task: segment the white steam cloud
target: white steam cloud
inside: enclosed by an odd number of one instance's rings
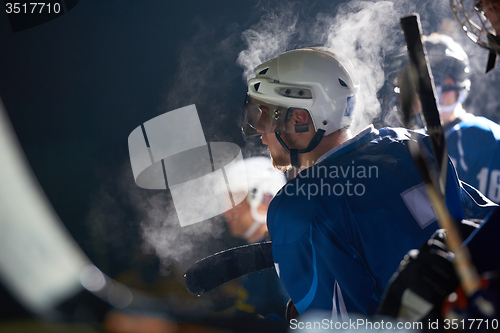
[[[106,252],[106,247],[115,250],[132,248],[134,244],[126,244],[127,240],[142,239],[142,252],[156,255],[160,260],[163,274],[183,274],[194,262],[223,248],[220,238],[225,229],[224,224],[221,217],[184,227],[180,226],[176,211],[169,191],[150,190],[139,188],[134,182],[129,162],[123,165],[120,175],[114,175],[110,182],[102,186],[94,201],[86,221],[92,228],[93,238],[101,242],[96,244],[96,250]],[[107,267],[105,263],[98,267]],[[138,253],[132,254],[137,257]]]
[[[359,131],[380,114],[381,107],[376,95],[386,80],[384,69],[393,54],[404,46],[404,39],[398,22],[402,16],[414,13],[419,13],[424,34],[435,32],[449,34],[464,47],[470,58],[473,78],[473,84],[468,104],[472,106],[469,110],[476,114],[491,115],[496,122],[500,117],[492,113],[498,108],[498,102],[492,89],[499,76],[498,70],[485,77],[484,72],[487,57],[485,51],[467,39],[454,19],[447,0],[429,1],[338,1],[333,8],[326,8],[325,4],[320,10],[310,11],[305,14],[298,10],[299,2],[288,2],[286,6],[261,10],[263,14],[259,22],[243,32],[243,37],[248,47],[239,53],[237,62],[243,69],[244,82],[254,76],[255,67],[285,51],[310,46],[324,46],[346,57],[355,69],[355,74],[360,84],[354,121],[352,126],[353,132]]]
[[[327,33],[327,39],[324,46],[340,53],[349,59],[352,65],[356,69],[354,73],[359,81],[360,87],[357,97],[357,105],[352,128],[354,134],[369,124],[380,113],[380,104],[376,95],[377,91],[383,86],[385,79],[383,67],[384,55],[393,51],[398,48],[398,19],[403,15],[403,10],[390,1],[370,2],[365,1],[348,3],[340,8],[335,18],[331,19],[325,15],[320,16],[319,23],[321,27],[328,26]]]
[[[398,19],[403,13],[403,6],[397,6],[391,1],[352,1],[338,6],[336,15],[332,16],[326,13],[318,13],[315,18],[307,17],[298,23],[298,15],[288,10],[294,6],[290,6],[283,10],[269,11],[268,15],[264,15],[259,23],[244,32],[243,36],[249,48],[239,53],[238,64],[243,67],[245,80],[251,78],[255,67],[261,63],[275,56],[284,51],[295,48],[321,45],[329,48],[336,53],[342,55],[351,62],[350,71],[354,73],[360,85],[354,122],[352,129],[357,132],[370,123],[380,110],[380,104],[376,97],[376,93],[382,86],[385,80],[383,68],[384,55],[395,48],[399,30]]]
[[[251,28],[244,31],[242,35],[248,46],[248,49],[240,52],[237,61],[244,71],[243,76],[247,80],[254,76],[254,68],[263,62],[289,49],[292,38],[297,30],[298,13],[293,10],[293,3],[289,4],[274,10],[263,10],[264,14],[258,24]]]
[[[210,254],[210,243],[215,239],[220,237],[224,230],[222,218],[221,217],[184,227],[180,227],[176,212],[170,196],[164,192],[150,197],[146,200],[143,198],[133,198],[133,202],[141,202],[141,205],[136,206],[142,216],[141,221],[142,236],[145,241],[143,246],[144,250],[148,252],[153,251],[161,259],[163,268],[173,265],[180,267],[185,270],[196,261]]]
[[[240,24],[224,22],[224,29],[221,22],[198,22],[200,32],[177,49],[177,72],[168,83],[169,87],[159,111],[163,113],[191,104],[196,104],[208,142],[227,141],[227,132],[240,134],[237,122],[228,123],[236,118],[233,113],[241,105],[245,87],[241,79],[242,69],[244,82],[253,76],[255,67],[285,51],[310,46],[325,46],[347,57],[354,68],[360,85],[353,129],[357,132],[378,116],[381,108],[375,95],[384,83],[384,68],[387,56],[404,45],[399,23],[400,16],[416,12],[420,14],[425,35],[438,30],[444,18],[452,17],[447,0],[431,1],[361,1],[325,2],[319,9],[316,2],[307,2],[307,11],[296,2],[282,2],[279,6],[257,9],[250,17],[260,17],[252,26],[240,28]],[[137,217],[145,251],[154,251],[162,261],[164,267],[180,264],[185,266],[215,251],[206,248],[223,234],[224,226],[220,218],[180,228],[169,191],[156,192],[138,188],[132,178],[130,167],[127,162],[122,184],[106,190],[92,210],[89,219],[119,226],[128,213],[120,209],[121,204],[131,206]],[[470,99],[475,107],[474,113],[482,114],[499,107],[495,91],[500,73],[498,68],[491,74],[485,77],[486,52],[467,39],[455,22],[456,36],[449,33],[461,43],[469,54],[474,75],[478,77],[473,83]],[[247,146],[253,153],[244,155],[260,155],[263,148],[254,142],[254,146]],[[110,193],[128,193],[125,197],[117,202]],[[233,88],[239,82],[241,90]]]

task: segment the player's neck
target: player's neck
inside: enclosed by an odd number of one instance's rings
[[[337,146],[348,140],[352,137],[350,130],[344,130],[332,133],[329,135],[324,137],[315,149],[308,153],[300,154],[299,157],[299,161],[302,169],[304,169],[314,165],[319,158],[332,149]]]

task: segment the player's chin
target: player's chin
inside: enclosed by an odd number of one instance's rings
[[[271,153],[271,161],[274,168],[280,171],[284,172],[290,170],[292,166],[289,158],[285,158],[284,156],[274,157]]]

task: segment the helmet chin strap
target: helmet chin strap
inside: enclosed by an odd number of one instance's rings
[[[247,231],[243,234],[243,238],[248,241],[250,238],[257,230],[263,222],[260,222],[256,220],[254,222]]]
[[[262,202],[265,194],[264,191],[254,190],[252,194],[247,197],[250,207],[250,212],[252,217],[254,221],[252,224],[242,236],[247,242],[250,238],[257,230],[262,224],[266,223],[267,214],[260,214],[258,211],[259,206]]]
[[[291,163],[295,168],[300,169],[298,158],[298,154],[306,153],[312,151],[321,141],[324,135],[325,130],[319,129],[315,134],[305,149],[290,149],[286,144],[281,137],[281,132],[275,132],[276,137],[279,142],[286,152],[290,154]]]
[[[452,112],[459,103],[457,102],[451,105],[445,106],[440,106],[440,111],[443,112]]]
[[[458,104],[463,104],[467,98],[468,92],[467,90],[463,89],[459,94],[457,100],[454,104],[447,106],[441,106],[440,104],[440,111],[445,112],[450,112],[454,111],[454,110]]]
[[[259,214],[257,211],[257,207],[251,206],[250,211],[254,221],[253,223],[243,235],[244,240],[249,240],[249,239],[257,230],[261,225],[261,224],[266,223],[266,215]]]

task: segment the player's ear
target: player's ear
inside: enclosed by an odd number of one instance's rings
[[[290,122],[294,127],[294,132],[297,133],[301,133],[308,132],[310,129],[310,124],[312,124],[312,120],[307,110],[303,109],[294,109],[292,113],[290,118]]]
[[[310,117],[308,111],[304,109],[294,109],[292,113],[291,120],[292,121],[294,125],[301,125],[308,124],[310,120]]]

